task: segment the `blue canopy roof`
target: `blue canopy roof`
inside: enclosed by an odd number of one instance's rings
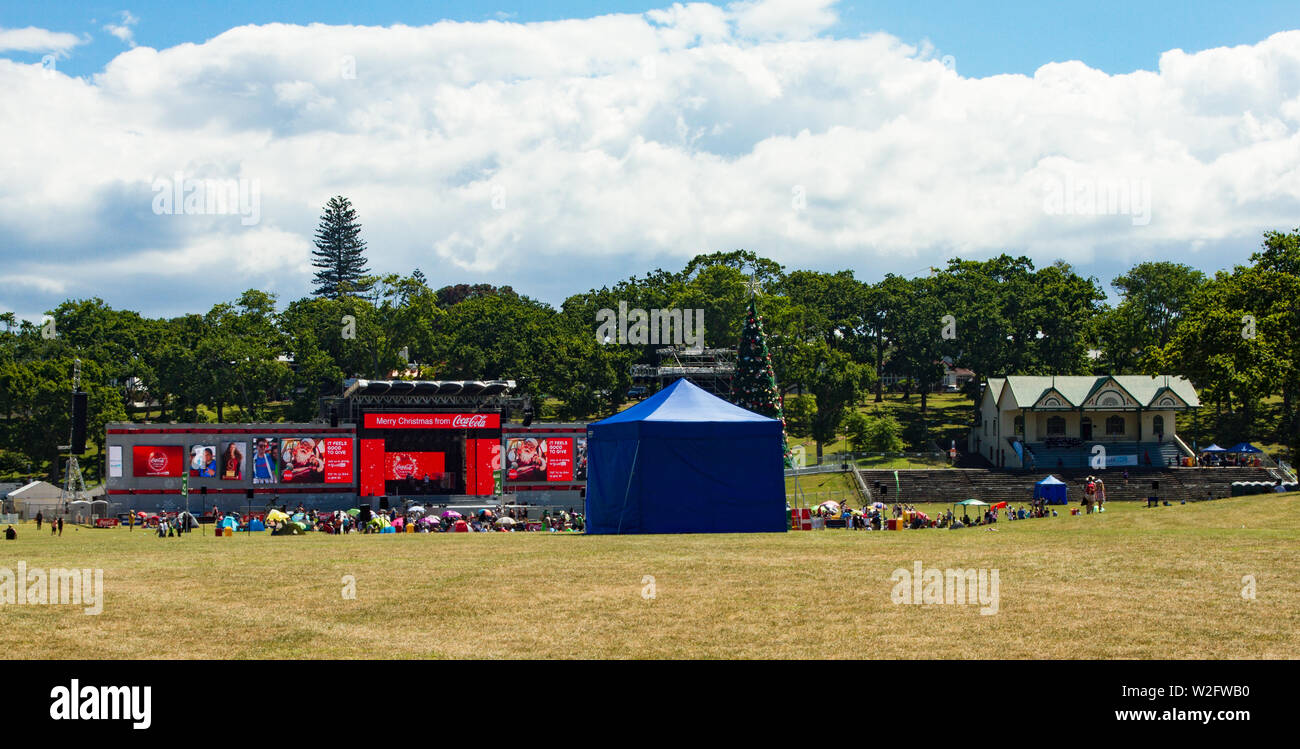
[[[675,433],[681,423],[690,423],[696,425],[698,436],[719,438],[752,435],[769,435],[773,433],[773,423],[780,433],[780,421],[742,408],[713,395],[686,379],[679,379],[659,392],[636,405],[610,417],[589,425],[589,434],[615,436],[623,435],[658,436]]]
[[[1036,483],[1039,485],[1065,485],[1065,482],[1058,479],[1053,475],[1050,475]]]
[[[659,392],[636,405],[595,424],[609,424],[636,421],[693,421],[748,422],[769,422],[775,420],[747,410],[714,396],[686,379],[679,379]]]
[[[1228,452],[1225,448],[1221,447],[1216,444],[1211,444],[1210,446],[1201,450],[1202,453],[1211,452]]]
[[[1242,442],[1227,450],[1227,452],[1234,453],[1262,453],[1263,451],[1248,443]]]

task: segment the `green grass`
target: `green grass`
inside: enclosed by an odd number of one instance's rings
[[[68,530],[58,539],[24,524],[18,541],[0,544],[0,567],[102,567],[106,592],[103,614],[89,617],[75,606],[5,606],[0,647],[12,657],[179,658],[672,658],[1296,658],[1300,643],[1300,495],[1273,495],[1149,509],[1114,502],[1106,514],[1000,523],[992,529],[620,537],[543,534],[485,534],[253,537],[160,539],[138,530]],[[978,606],[910,606],[891,603],[892,572],[918,561],[931,568],[991,568],[1000,571],[1000,601],[997,615],[981,616]],[[356,600],[342,598],[345,576],[355,577]],[[1256,599],[1242,597],[1245,576],[1255,577]],[[646,599],[647,576],[654,577],[655,596]]]

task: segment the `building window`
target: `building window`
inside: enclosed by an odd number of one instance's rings
[[[1014,428],[1016,436],[1023,437],[1024,435],[1024,419],[1023,415],[1019,415],[1014,418]]]
[[[1106,423],[1106,435],[1121,435],[1125,434],[1125,420],[1123,416],[1116,415],[1107,418]]]
[[[1061,416],[1052,416],[1047,419],[1046,430],[1048,436],[1065,436],[1066,420]]]
[[[1155,415],[1152,422],[1153,428],[1153,432],[1159,437],[1164,434],[1164,419],[1162,415]]]

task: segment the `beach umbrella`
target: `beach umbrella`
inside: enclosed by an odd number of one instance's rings
[[[355,518],[360,515],[360,509],[356,508],[352,508],[347,511],[347,514]]]
[[[407,509],[406,514],[414,514],[423,515],[426,511],[424,507],[418,505],[414,505]]]
[[[818,509],[833,513],[839,512],[840,506],[836,501],[826,501],[821,504]]]
[[[452,510],[445,510],[441,515],[441,517],[446,518],[461,518],[462,516],[459,512]]]
[[[502,517],[496,520],[496,525],[507,526],[512,526],[516,524],[516,522],[513,518],[507,517]]]
[[[268,522],[280,522],[290,520],[289,516],[284,512],[277,509],[273,509],[266,514],[265,519]]]
[[[304,513],[299,512],[292,515],[290,519],[294,522],[299,523],[305,523],[306,517]]]
[[[437,521],[431,517],[423,517],[416,521],[418,525],[419,524],[426,525],[432,525]]]
[[[484,508],[479,511],[478,516],[481,518],[490,517],[488,518],[495,516],[492,510]]]

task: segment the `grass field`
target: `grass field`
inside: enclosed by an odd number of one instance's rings
[[[88,616],[78,606],[1,606],[0,649],[18,658],[503,658],[651,657],[775,658],[1296,658],[1300,645],[1300,496],[1286,494],[1151,509],[1116,503],[1103,515],[1028,520],[960,531],[854,532],[839,530],[779,534],[604,537],[543,534],[486,534],[253,537],[160,539],[142,531],[67,529],[60,539],[24,523],[17,541],[3,543],[0,568],[102,567],[106,594],[102,615]],[[976,605],[898,605],[891,602],[892,570],[911,567],[915,559],[927,567],[998,569],[1000,580],[999,613],[984,617]],[[1241,595],[1245,575],[1255,576],[1258,597],[1249,601]],[[355,600],[343,599],[344,577],[355,576]],[[655,597],[643,598],[646,576],[654,576]]]

